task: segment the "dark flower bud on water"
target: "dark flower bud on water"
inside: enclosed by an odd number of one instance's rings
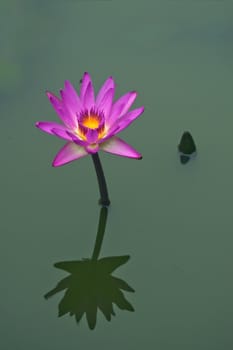
[[[180,155],[180,160],[182,164],[186,164],[190,159],[190,158],[196,154],[196,148],[192,135],[187,131],[185,132],[184,132],[181,138],[180,145],[179,143],[178,148]]]
[[[189,155],[195,152],[196,151],[196,147],[192,136],[189,132],[184,132],[181,139],[180,144],[178,146],[179,151],[185,154],[189,154]]]

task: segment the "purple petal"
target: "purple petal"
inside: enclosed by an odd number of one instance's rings
[[[109,129],[106,135],[99,140],[99,143],[103,143],[110,139],[111,138],[116,134],[117,134],[119,126],[117,124],[113,124],[115,125]]]
[[[114,104],[111,111],[110,115],[107,122],[110,127],[115,121],[126,113],[127,113],[129,109],[135,100],[137,96],[137,94],[134,90],[133,92],[129,92],[124,95],[117,100]]]
[[[112,105],[113,98],[114,94],[114,89],[112,88],[110,88],[105,94],[102,99],[98,106],[98,109],[99,111],[103,111],[105,118],[108,118]]]
[[[65,133],[68,129],[64,126],[55,122],[47,122],[39,121],[41,122],[36,122],[35,126],[45,132],[53,135],[53,129],[58,129],[64,131]]]
[[[88,153],[92,154],[97,153],[99,149],[99,145],[98,144],[94,144],[92,145],[87,145],[85,148]]]
[[[77,92],[73,86],[70,82],[71,81],[66,80],[64,84],[64,89],[70,97],[71,100],[73,100],[74,104],[77,104],[77,108],[80,109],[82,108],[81,103],[81,101],[79,97]]]
[[[115,136],[113,137],[107,141],[100,144],[100,149],[106,152],[114,154],[125,157],[132,158],[141,159],[142,157],[142,155],[138,152],[131,146],[121,139]]]
[[[140,107],[134,110],[133,110],[126,114],[114,123],[110,129],[109,132],[110,133],[114,132],[115,134],[118,133],[129,126],[130,124],[144,112],[144,107]]]
[[[64,139],[68,141],[72,141],[71,135],[70,137],[67,130],[65,130],[54,128],[53,128],[52,131],[53,134],[58,137]]]
[[[86,146],[88,143],[86,141],[82,140],[77,136],[72,133],[73,132],[67,131],[68,136],[71,136],[69,137],[73,140],[72,141],[81,146]]]
[[[76,91],[72,85],[69,81],[65,81],[64,90],[61,90],[61,94],[63,102],[66,107],[69,111],[75,125],[77,124],[77,119],[76,115],[83,109],[83,105]]]
[[[89,144],[95,143],[98,139],[98,134],[97,130],[93,129],[88,129],[88,130],[85,136],[86,136],[87,142]]]
[[[137,109],[133,110],[126,114],[114,123],[109,129],[106,136],[103,137],[100,141],[100,142],[104,142],[111,138],[118,133],[127,127],[138,117],[143,113],[144,109],[144,107],[140,107]]]
[[[96,98],[96,107],[98,108],[107,91],[110,89],[115,89],[115,85],[114,81],[112,77],[109,77],[104,83],[99,91],[99,92]]]
[[[95,102],[94,91],[93,85],[91,81],[90,81],[88,85],[84,96],[83,99],[84,108],[88,110],[89,110],[93,107]]]
[[[68,111],[64,105],[63,105],[62,101],[58,99],[55,95],[50,92],[46,92],[46,94],[50,102],[58,115],[63,123],[68,126],[71,127],[73,127],[73,121]]]
[[[80,92],[80,97],[83,102],[84,99],[84,95],[85,97],[86,91],[88,86],[91,81],[91,77],[90,77],[89,73],[85,72],[83,76],[82,81]]]
[[[53,161],[52,165],[55,167],[61,166],[68,163],[85,156],[88,154],[84,148],[80,146],[79,146],[73,142],[68,142],[58,153]]]

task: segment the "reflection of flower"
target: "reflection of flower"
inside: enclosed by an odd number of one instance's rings
[[[51,103],[64,125],[53,122],[37,122],[35,126],[48,133],[57,136],[68,141],[64,147],[57,154],[53,162],[53,166],[60,166],[87,155],[97,153],[99,149],[114,154],[127,157],[141,159],[141,154],[115,135],[127,127],[139,116],[143,113],[144,107],[137,108],[129,112],[130,107],[136,99],[137,93],[133,91],[125,94],[114,103],[113,100],[115,88],[114,78],[110,77],[104,83],[96,97],[94,95],[94,90],[91,78],[88,73],[84,73],[79,96],[69,81],[66,81],[64,88],[61,92],[61,100],[48,91],[47,95]]]
[[[96,324],[97,312],[98,307],[103,313],[109,322],[111,319],[111,315],[115,315],[113,308],[113,303],[123,310],[134,311],[132,305],[126,300],[122,291],[121,290],[132,292],[134,291],[124,280],[117,278],[111,275],[116,268],[128,261],[129,256],[117,256],[115,257],[106,257],[98,260],[88,259],[79,261],[57,262],[54,266],[70,273],[70,275],[59,282],[56,287],[45,295],[46,299],[52,296],[58,292],[66,289],[65,294],[59,304],[59,316],[62,316],[68,313],[72,316],[75,315],[76,321],[79,322],[84,314],[85,312],[90,329],[94,329]]]

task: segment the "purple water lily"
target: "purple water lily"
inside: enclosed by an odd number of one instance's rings
[[[96,154],[99,150],[125,157],[140,159],[142,158],[141,154],[124,141],[115,135],[127,127],[138,117],[143,113],[145,107],[140,107],[129,112],[129,110],[138,95],[135,91],[128,92],[113,103],[115,84],[112,76],[106,80],[95,98],[93,85],[90,75],[86,72],[83,76],[79,96],[69,81],[65,81],[64,89],[60,91],[61,99],[49,92],[46,93],[52,105],[63,123],[63,125],[55,122],[47,122],[41,121],[36,123],[36,127],[48,133],[68,141],[62,149],[58,153],[53,161],[52,165],[56,167],[60,166],[90,154]]]

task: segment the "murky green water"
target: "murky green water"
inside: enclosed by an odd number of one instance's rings
[[[226,1],[56,1],[12,1],[2,1],[0,6],[1,20],[0,98],[1,106],[1,216],[0,271],[1,275],[0,296],[1,325],[0,330],[0,343],[3,350],[100,348],[107,349],[193,349],[230,349],[233,345],[232,326],[233,306],[232,299],[233,293],[232,218],[233,196],[232,180],[233,176],[232,61],[233,5]],[[143,160],[137,161],[100,153],[108,184],[112,204],[110,208],[100,258],[129,255],[131,259],[112,274],[125,281],[134,289],[135,293],[123,292],[126,298],[134,308],[135,312],[123,311],[116,307],[110,324],[99,311],[95,331],[89,330],[85,316],[77,326],[74,318],[68,315],[58,318],[58,305],[64,291],[46,301],[43,296],[69,274],[52,266],[57,262],[91,258],[95,243],[100,209],[97,204],[99,196],[95,172],[90,156],[60,168],[51,168],[51,162],[64,141],[40,132],[33,125],[38,120],[58,120],[44,93],[46,89],[58,93],[66,78],[78,87],[83,71],[90,71],[97,91],[106,78],[112,74],[117,84],[117,97],[132,89],[140,92],[134,107],[145,105],[145,113],[120,135],[143,154]],[[180,164],[177,148],[182,133],[187,130],[191,132],[197,147],[197,157],[184,165]]]

